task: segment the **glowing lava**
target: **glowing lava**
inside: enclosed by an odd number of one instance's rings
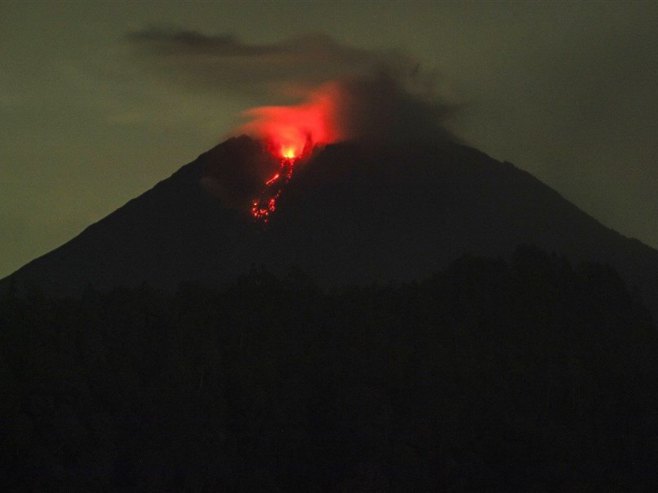
[[[283,158],[288,159],[294,160],[296,157],[296,150],[294,147],[290,146],[286,146],[282,148],[281,153]]]
[[[252,120],[242,126],[239,131],[253,136],[265,142],[269,151],[279,162],[279,169],[268,179],[264,181],[264,188],[259,197],[253,199],[251,203],[251,213],[254,218],[266,223],[277,208],[277,202],[291,178],[295,167],[302,161],[307,158],[314,148],[340,140],[341,133],[337,125],[338,93],[332,85],[326,85],[311,94],[300,104],[288,106],[267,106],[251,109],[244,114]]]
[[[267,223],[271,214],[275,213],[277,206],[277,202],[285,187],[292,177],[295,165],[299,159],[293,149],[283,149],[281,153],[279,170],[270,178],[265,183],[265,188],[260,197],[252,201],[251,213],[254,218],[263,222]]]

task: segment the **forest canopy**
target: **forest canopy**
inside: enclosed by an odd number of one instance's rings
[[[658,459],[658,347],[655,329],[642,302],[611,267],[595,264],[575,264],[531,247],[520,247],[509,260],[465,257],[418,283],[322,290],[297,272],[283,279],[257,267],[227,288],[182,284],[174,295],[146,287],[101,293],[89,288],[80,298],[52,299],[35,290],[25,298],[8,291],[0,301],[0,476],[5,490],[294,491],[486,491],[657,488],[654,467]]]

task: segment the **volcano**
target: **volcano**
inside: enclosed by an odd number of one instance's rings
[[[473,148],[458,144],[396,144],[375,146],[356,142],[335,143],[317,150],[298,166],[277,200],[277,209],[265,225],[250,214],[255,189],[271,175],[273,165],[264,145],[248,136],[231,138],[202,155],[148,191],[91,226],[69,242],[31,262],[2,281],[5,288],[11,284],[19,288],[34,286],[53,296],[78,295],[89,285],[101,290],[146,284],[171,291],[181,282],[227,284],[259,264],[277,274],[300,271],[321,286],[412,281],[423,278],[464,254],[507,257],[519,244],[532,244],[570,259],[608,263],[618,270],[629,284],[638,291],[654,315],[658,315],[658,252],[634,239],[629,239],[601,224],[534,177],[511,164],[498,161]]]

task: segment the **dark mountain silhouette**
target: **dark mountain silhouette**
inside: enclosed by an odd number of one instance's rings
[[[352,143],[329,146],[299,164],[267,225],[250,217],[250,202],[278,163],[258,142],[243,136],[223,143],[48,255],[29,264],[2,282],[10,289],[0,295],[0,485],[1,491],[454,491],[657,491],[658,433],[658,334],[645,305],[656,311],[658,252],[609,230],[525,172],[462,145],[376,147]]]
[[[278,211],[264,228],[249,217],[246,207],[236,207],[271,166],[260,144],[246,136],[225,141],[86,230],[64,245],[24,266],[2,282],[6,286],[37,286],[52,296],[78,294],[89,284],[99,289],[146,284],[171,290],[181,282],[192,281],[223,284],[231,281],[254,265],[263,264],[276,273],[285,273],[294,267],[321,285],[358,284],[419,279],[466,253],[491,256],[508,256],[518,244],[532,244],[573,259],[609,263],[623,274],[631,288],[638,290],[655,316],[658,312],[658,252],[636,240],[627,238],[597,222],[537,179],[507,162],[500,162],[472,148],[458,144],[374,146],[351,143],[331,144],[300,165],[280,200]]]

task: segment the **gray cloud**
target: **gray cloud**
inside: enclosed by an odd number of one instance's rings
[[[309,87],[343,76],[365,74],[381,66],[414,67],[415,61],[398,53],[361,49],[344,45],[328,36],[320,34],[309,34],[270,44],[247,44],[230,35],[207,35],[195,31],[155,28],[150,28],[128,34],[127,38],[138,54],[142,55],[152,67],[164,75],[183,83],[222,89],[250,95],[264,91],[275,91],[277,96],[293,96]]]
[[[459,106],[446,101],[438,95],[437,74],[423,72],[418,62],[411,56],[391,50],[369,50],[345,45],[327,35],[310,34],[269,44],[248,44],[228,35],[207,35],[195,31],[152,28],[128,34],[128,40],[159,74],[190,89],[207,88],[250,96],[254,104],[287,104],[304,103],[319,98],[332,98],[333,121],[340,129],[335,133],[345,139],[380,140],[429,140],[436,141],[455,140],[445,125],[445,120],[451,117]]]
[[[348,138],[357,140],[392,143],[399,142],[430,142],[439,143],[458,140],[444,123],[456,113],[460,106],[448,103],[437,98],[431,98],[421,91],[413,73],[405,77],[397,71],[381,70],[375,74],[354,78],[343,79],[337,83],[340,94],[337,115],[340,127]]]

